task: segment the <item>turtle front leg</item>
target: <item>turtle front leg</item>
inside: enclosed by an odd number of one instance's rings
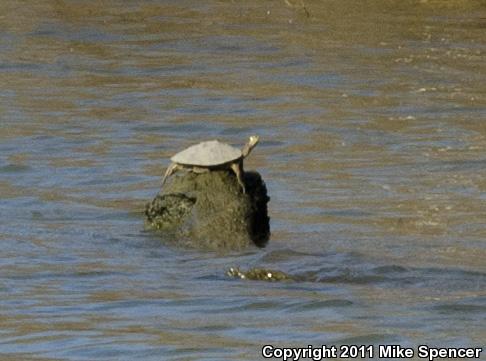
[[[178,164],[174,163],[171,163],[167,169],[164,176],[162,181],[161,188],[163,187],[168,177],[175,173],[175,172],[181,168]]]
[[[238,161],[240,162],[233,163],[231,164],[231,168],[235,174],[237,178],[237,180],[241,187],[244,194],[246,193],[245,185],[243,181],[244,172],[243,167],[242,161]]]

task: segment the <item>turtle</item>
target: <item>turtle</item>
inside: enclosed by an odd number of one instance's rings
[[[238,182],[242,189],[243,193],[246,193],[245,186],[243,180],[244,173],[243,166],[243,161],[250,153],[259,141],[259,137],[255,135],[249,137],[249,140],[241,150],[225,143],[216,140],[206,141],[189,147],[171,157],[172,162],[167,169],[163,178],[161,187],[163,187],[168,177],[180,169],[188,169],[196,173],[203,173],[211,170],[230,169],[235,173]]]

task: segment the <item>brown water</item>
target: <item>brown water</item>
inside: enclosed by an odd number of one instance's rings
[[[393,343],[408,346],[483,346],[486,338],[486,10],[485,1],[305,1],[305,10],[299,1],[55,1],[26,2],[3,0],[0,6],[0,360],[259,360],[263,344],[290,346]],[[266,248],[225,255],[168,247],[160,237],[143,230],[142,206],[156,194],[169,155],[200,140],[218,138],[240,145],[251,134],[260,134],[262,141],[245,164],[261,172],[269,188],[272,237]],[[228,278],[224,273],[230,266],[274,268],[304,278],[304,282],[254,282]]]

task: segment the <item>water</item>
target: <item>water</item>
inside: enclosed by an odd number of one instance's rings
[[[423,344],[447,347],[484,347],[486,304],[486,85],[486,8],[483,1],[305,1],[308,17],[300,2],[146,1],[132,2],[46,1],[23,5],[15,1],[3,0],[0,9],[0,360],[259,360],[263,344],[290,346],[391,343],[411,347]],[[245,164],[261,172],[269,188],[272,235],[268,247],[234,254],[217,254],[168,246],[161,237],[143,230],[143,207],[157,192],[169,155],[199,140],[217,138],[241,145],[250,134],[260,134],[262,141]],[[246,281],[228,278],[224,272],[232,266],[274,268],[299,277],[304,281],[275,283]]]

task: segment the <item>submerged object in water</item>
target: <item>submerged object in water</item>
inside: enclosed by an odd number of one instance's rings
[[[232,277],[251,280],[270,281],[290,281],[295,279],[293,277],[281,271],[276,270],[272,270],[261,268],[253,268],[245,272],[241,271],[240,269],[235,267],[231,267],[226,274]]]

